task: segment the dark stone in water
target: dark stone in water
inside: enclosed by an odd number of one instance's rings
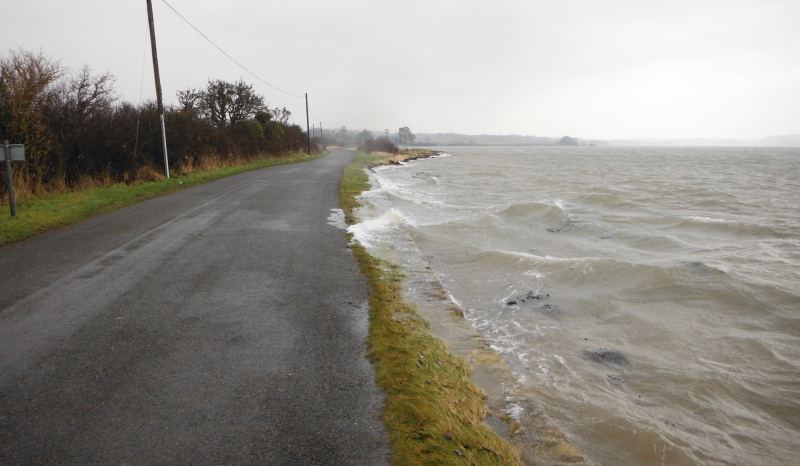
[[[620,352],[615,350],[603,348],[598,348],[594,349],[583,349],[583,356],[591,361],[602,364],[608,364],[622,366],[630,364],[628,358]]]
[[[607,374],[607,377],[611,384],[616,386],[620,386],[624,384],[624,381],[619,375],[615,374]]]
[[[679,427],[678,426],[676,423],[668,419],[664,418],[660,418],[660,421],[669,426],[675,428]]]
[[[543,295],[529,291],[527,294],[518,296],[515,298],[506,302],[507,305],[515,305],[521,302],[523,303],[527,300],[540,300],[551,297],[549,294]],[[548,309],[551,305],[547,305]]]
[[[523,302],[526,299],[531,299],[540,300],[544,298],[545,296],[543,296],[537,293],[532,292],[534,291],[529,291],[527,294],[520,298]],[[547,296],[545,297],[549,297],[549,293]]]

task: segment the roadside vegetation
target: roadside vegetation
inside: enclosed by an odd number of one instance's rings
[[[397,267],[373,257],[360,244],[354,244],[352,248],[371,289],[370,304],[369,356],[376,368],[377,382],[387,395],[382,417],[389,431],[394,464],[403,465],[433,464],[522,465],[518,451],[489,428],[483,421],[488,413],[484,403],[485,395],[468,380],[471,369],[465,359],[450,354],[445,344],[431,335],[427,324],[417,313],[414,307],[403,301],[401,293],[403,277]],[[396,153],[358,152],[353,164],[345,168],[340,187],[340,202],[348,224],[357,223],[353,209],[359,205],[356,196],[369,188],[364,168],[432,155],[433,151],[414,150]]]
[[[309,155],[301,152],[296,152],[277,157],[264,156],[255,160],[245,161],[237,159],[227,160],[228,164],[215,167],[207,167],[201,170],[195,167],[189,170],[176,173],[169,179],[163,179],[156,181],[139,181],[131,183],[116,183],[41,195],[17,203],[17,216],[11,218],[8,214],[8,204],[0,205],[5,210],[0,213],[0,246],[20,241],[42,232],[74,223],[97,214],[109,211],[187,187],[250,170],[271,166],[306,161],[321,157],[321,153]]]
[[[399,149],[389,138],[384,136],[385,137],[371,138],[366,139],[358,148],[369,154],[376,152],[383,152],[393,154],[399,154]]]
[[[284,109],[269,108],[248,83],[210,80],[204,89],[190,89],[178,93],[179,106],[166,109],[165,120],[172,178],[164,180],[159,119],[154,102],[135,104],[119,101],[113,89],[114,78],[109,74],[95,74],[87,67],[75,72],[50,57],[20,49],[0,58],[0,138],[26,145],[26,161],[14,165],[14,183],[17,196],[17,216],[12,218],[0,213],[0,246],[101,213],[186,187],[247,170],[319,157],[299,152],[305,148],[306,135],[298,125],[289,124],[290,113]],[[482,392],[469,381],[470,366],[466,361],[450,354],[444,344],[429,333],[427,323],[401,298],[402,276],[396,267],[372,257],[359,244],[352,247],[371,288],[369,356],[375,363],[378,383],[388,396],[382,417],[390,432],[394,463],[405,465],[428,464],[521,464],[518,452],[482,422],[487,413]],[[367,133],[355,162],[344,170],[339,196],[349,224],[354,223],[355,196],[369,188],[363,168],[432,154],[424,151],[399,151],[387,136],[371,139]],[[7,209],[5,177],[0,177],[0,209]],[[403,141],[414,141],[409,129],[401,127]]]
[[[155,102],[133,103],[120,101],[114,89],[114,77],[109,73],[96,74],[87,66],[75,71],[41,52],[36,53],[19,49],[0,57],[0,141],[7,139],[13,144],[25,144],[27,161],[14,164],[14,183],[17,199],[24,202],[44,195],[81,189],[159,180],[164,176],[160,119]],[[306,135],[299,125],[289,123],[290,113],[286,109],[270,108],[252,86],[242,81],[234,83],[209,79],[206,88],[177,92],[178,105],[164,109],[170,173],[177,174],[254,162],[269,154],[277,156],[306,149]],[[6,180],[4,175],[0,180],[0,201],[7,200]]]

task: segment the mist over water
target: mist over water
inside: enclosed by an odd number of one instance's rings
[[[800,149],[754,148],[477,147],[447,149],[450,155],[379,169],[372,175],[376,186],[362,197],[374,207],[362,211],[363,221],[351,229],[359,240],[374,248],[390,248],[398,232],[409,232],[449,292],[463,305],[467,317],[503,358],[528,392],[538,399],[575,444],[596,464],[797,464],[800,453]]]

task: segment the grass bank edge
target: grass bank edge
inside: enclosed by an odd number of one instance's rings
[[[417,313],[414,307],[402,299],[402,275],[397,266],[373,257],[360,244],[353,244],[352,248],[370,288],[370,324],[368,342],[369,357],[375,366],[377,383],[388,396],[381,416],[389,431],[393,463],[404,465],[429,464],[489,464],[522,465],[518,449],[505,441],[482,421],[489,414],[484,402],[485,396],[469,379],[471,368],[467,361],[450,353],[444,343],[429,333],[427,324]],[[344,169],[340,190],[340,202],[348,225],[357,222],[353,210],[359,205],[355,196],[370,188],[364,168],[434,155],[434,151],[413,150],[394,155],[357,153],[353,163]]]
[[[118,183],[107,186],[70,191],[65,193],[49,194],[16,203],[17,217],[10,217],[8,202],[0,203],[0,246],[16,243],[41,233],[75,223],[90,217],[185,188],[247,171],[273,166],[313,160],[324,156],[326,153],[307,155],[303,153],[295,153],[280,157],[266,156],[250,163],[187,173],[171,174],[171,178],[157,181],[137,182],[129,184]]]

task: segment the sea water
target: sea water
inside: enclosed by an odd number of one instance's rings
[[[371,176],[374,187],[361,198],[372,207],[362,211],[362,222],[350,229],[358,240],[371,248],[392,248],[393,237],[410,234],[447,290],[464,307],[465,315],[503,358],[528,396],[536,398],[569,438],[594,464],[613,465],[688,464],[791,465],[800,464],[800,148],[468,147],[446,148],[443,156],[375,169]]]

